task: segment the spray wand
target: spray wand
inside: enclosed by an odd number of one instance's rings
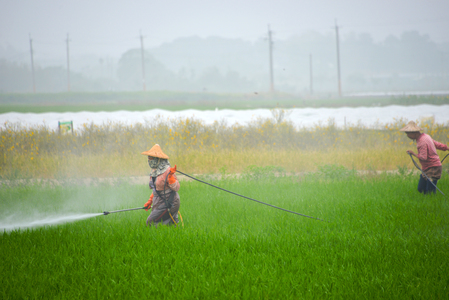
[[[145,207],[140,207],[136,208],[133,208],[120,210],[110,211],[104,211],[103,214],[106,215],[113,213],[128,211],[136,210],[145,209]]]

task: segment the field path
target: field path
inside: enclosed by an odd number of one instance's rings
[[[40,178],[7,180],[0,180],[0,186],[12,186],[28,184],[46,184],[52,186],[58,186],[66,184],[70,184],[92,186],[90,185],[96,186],[104,184],[114,185],[124,183],[129,183],[133,185],[147,185],[149,181],[149,176],[131,176],[127,177],[115,177],[93,178],[80,178],[58,179],[44,179]],[[378,175],[384,173],[397,174],[399,170],[379,171],[360,170],[356,172],[360,175]],[[211,179],[218,180],[222,178],[222,174],[192,174],[191,176],[196,178],[203,177],[200,179],[206,181]],[[194,180],[181,174],[177,174],[179,182],[188,181]],[[242,174],[226,174],[226,178],[240,178]],[[300,172],[302,173],[290,174],[285,175],[301,177],[303,176],[308,172]],[[413,170],[414,174],[418,172],[417,170]],[[278,176],[281,174],[276,174],[274,175]],[[412,170],[408,170],[409,173]]]

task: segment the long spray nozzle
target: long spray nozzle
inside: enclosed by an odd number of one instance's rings
[[[103,214],[106,215],[113,213],[128,211],[136,210],[145,209],[145,207],[138,207],[140,208],[135,208],[127,209],[112,211],[104,211]]]

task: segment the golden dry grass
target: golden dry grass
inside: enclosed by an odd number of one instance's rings
[[[349,126],[345,129],[337,128],[332,118],[327,124],[319,124],[312,128],[295,128],[291,123],[279,118],[279,110],[273,119],[258,119],[245,126],[241,125],[226,126],[218,122],[207,126],[201,121],[191,118],[176,120],[157,118],[150,123],[127,126],[120,123],[111,123],[100,126],[85,124],[83,129],[72,134],[59,134],[45,127],[23,128],[15,124],[6,124],[0,133],[0,175],[2,179],[23,178],[53,178],[139,176],[146,175],[149,171],[145,158],[140,153],[148,149],[156,143],[160,144],[164,152],[168,154],[172,165],[176,164],[180,170],[189,173],[240,173],[252,165],[281,167],[288,172],[316,171],[319,166],[331,164],[341,165],[349,169],[362,170],[397,170],[399,166],[414,167],[405,151],[409,149],[416,150],[416,145],[398,130],[405,125],[406,120],[396,120],[392,123],[373,129],[357,125]],[[449,142],[449,124],[421,124],[434,139],[444,143]]]

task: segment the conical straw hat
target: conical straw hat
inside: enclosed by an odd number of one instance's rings
[[[165,159],[169,159],[169,157],[162,151],[160,146],[157,144],[155,144],[151,149],[141,153],[143,155],[160,158]]]
[[[418,132],[423,131],[422,128],[418,127],[414,121],[410,121],[404,128],[400,129],[400,131],[405,132]]]

